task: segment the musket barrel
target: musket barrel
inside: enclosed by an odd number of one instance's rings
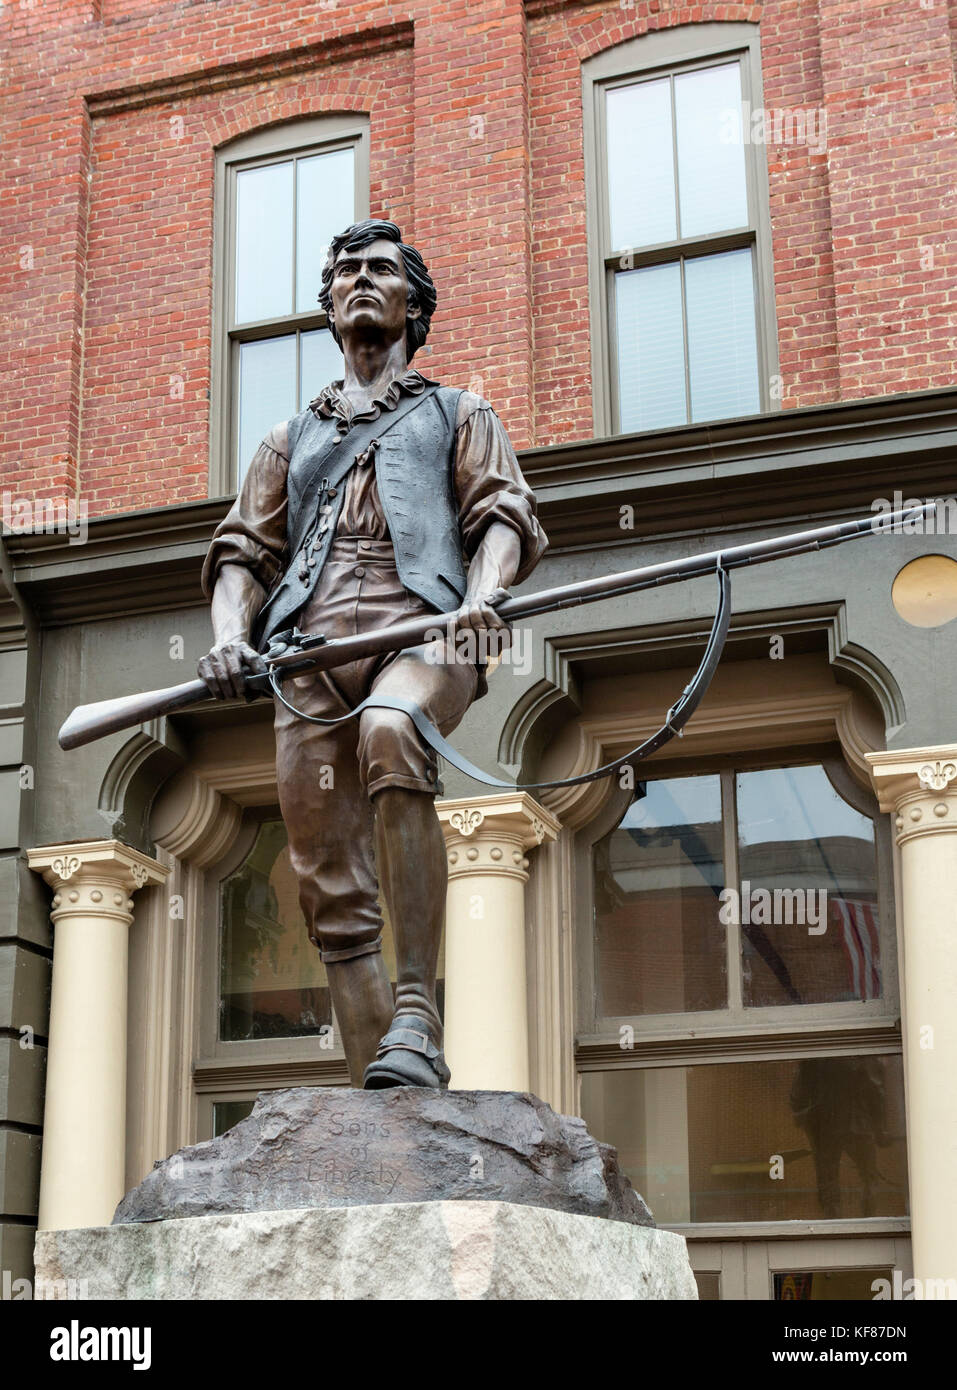
[[[809,530],[663,562],[611,576],[603,576],[510,599],[498,606],[500,615],[510,620],[560,608],[714,573],[719,563],[728,570],[830,546],[870,533],[880,534],[905,520],[934,513],[936,506],[931,502],[916,507]]]
[[[655,564],[614,575],[585,580],[503,600],[495,610],[509,623],[544,613],[714,573],[719,567],[729,570],[830,546],[859,536],[889,531],[903,522],[934,513],[934,502],[914,507]],[[104,736],[212,698],[201,679],[164,690],[151,691],[76,708],[59,731],[59,745],[66,750],[82,746]],[[270,663],[280,670],[326,670],[366,656],[412,648],[447,632],[454,621],[455,613],[436,613],[351,637],[335,639],[305,651],[292,649]],[[265,688],[266,678],[259,675],[246,683]]]

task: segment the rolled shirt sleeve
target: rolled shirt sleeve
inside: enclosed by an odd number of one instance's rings
[[[513,582],[521,583],[532,571],[547,547],[548,541],[538,521],[536,499],[524,479],[513,448],[503,425],[489,403],[471,392],[463,392],[458,408],[454,476],[463,549],[468,560],[474,556],[488,527],[495,522],[502,522],[517,532],[522,543],[521,564]]]
[[[285,567],[286,551],[287,481],[288,466],[286,422],[271,429],[255,453],[235,502],[215,531],[203,568],[202,583],[204,594],[210,598],[220,569],[227,562],[248,568],[268,593]]]

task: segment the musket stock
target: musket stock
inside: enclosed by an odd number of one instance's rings
[[[69,750],[84,745],[108,734],[124,730],[139,724],[211,698],[207,687],[202,680],[196,679],[177,686],[117,698],[81,706],[74,709],[60,729],[57,739],[62,749]]]
[[[712,574],[720,568],[730,570],[824,548],[870,534],[892,532],[905,522],[935,514],[934,501],[922,505],[712,552],[509,598],[496,605],[497,614],[510,623],[548,612]],[[198,679],[169,688],[136,694],[77,707],[60,728],[58,740],[63,750],[75,749],[110,734],[212,699],[204,682]],[[443,635],[454,626],[455,614],[450,612],[413,619],[385,628],[313,645],[306,651],[294,649],[276,657],[270,664],[285,672],[329,669],[371,655],[413,647]],[[247,681],[252,687],[266,689],[265,675]]]

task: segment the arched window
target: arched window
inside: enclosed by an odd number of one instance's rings
[[[588,197],[595,434],[641,431],[765,411],[780,401],[758,29],[748,24],[697,24],[652,32],[603,52],[583,64],[583,103]],[[801,112],[801,131],[807,140],[808,114]]]
[[[303,409],[322,387],[341,374],[342,358],[317,301],[321,272],[331,238],[355,220],[368,215],[368,120],[360,115],[318,117],[267,128],[229,144],[217,154],[216,179],[213,360],[212,364],[210,496],[235,490],[264,434],[271,426]]]

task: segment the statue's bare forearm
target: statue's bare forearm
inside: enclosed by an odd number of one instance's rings
[[[211,608],[214,642],[210,652],[199,661],[198,673],[214,696],[221,698],[238,697],[244,694],[247,675],[264,669],[264,661],[248,642],[253,623],[266,598],[265,590],[248,568],[227,562],[220,569],[212,595]]]
[[[253,622],[265,600],[265,590],[249,569],[244,566],[229,563],[221,565],[211,600],[211,614],[214,637],[214,645],[219,646],[232,642],[248,642]]]
[[[514,579],[521,561],[521,541],[518,534],[513,528],[502,522],[495,522],[488,527],[469,568],[468,585],[468,596],[475,597],[493,592],[496,588],[507,588]]]
[[[487,529],[469,567],[467,591],[458,616],[458,626],[477,629],[505,626],[487,601],[499,589],[507,589],[513,581],[521,563],[522,548],[520,536],[513,528],[502,522],[494,522]]]

